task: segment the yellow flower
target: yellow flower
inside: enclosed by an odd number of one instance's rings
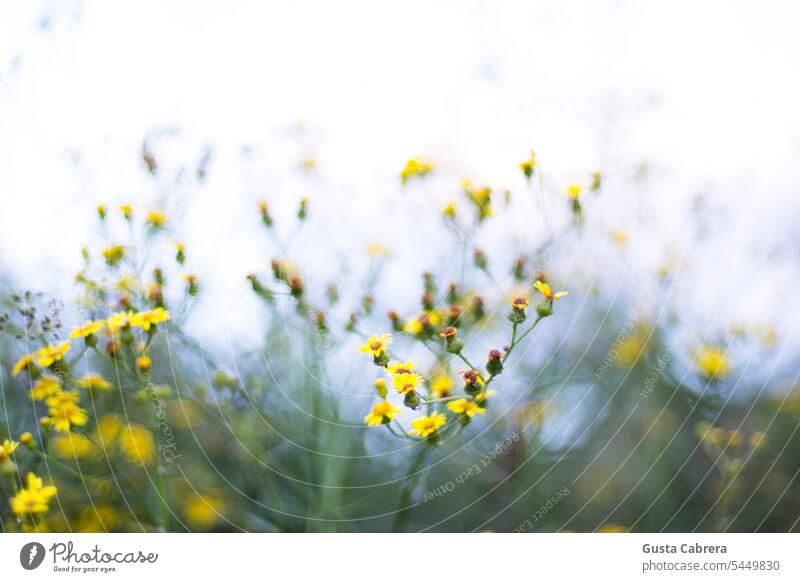
[[[57,345],[58,346],[49,345],[39,350],[35,353],[35,357],[39,366],[44,367],[49,367],[54,363],[62,360],[64,356],[69,350],[71,345],[69,341],[64,341]]]
[[[43,513],[49,510],[48,505],[49,501],[57,492],[57,488],[53,486],[43,486],[42,479],[38,478],[32,473],[28,473],[27,480],[27,487],[19,491],[11,500],[11,509],[18,517],[22,517],[36,513]]]
[[[148,212],[145,221],[145,223],[152,227],[156,229],[162,227],[167,220],[167,216],[163,211],[159,210],[152,210]]]
[[[573,183],[568,185],[566,189],[566,195],[573,200],[577,200],[580,196],[582,191],[582,187],[578,184]]]
[[[756,431],[751,434],[749,441],[750,447],[755,450],[762,448],[766,442],[766,438],[764,433],[760,431]]]
[[[605,524],[600,527],[597,531],[599,533],[626,533],[629,529],[626,527],[621,525],[608,523],[610,524]]]
[[[128,204],[124,204],[120,206],[120,210],[122,211],[123,215],[126,219],[130,219],[132,215],[133,211],[132,205]]]
[[[697,349],[695,354],[697,365],[701,373],[709,380],[725,377],[731,370],[727,357],[725,349],[721,347],[712,345],[704,345]]]
[[[137,366],[141,371],[145,371],[150,369],[152,365],[152,361],[150,357],[146,355],[142,355],[137,358],[136,361]]]
[[[451,394],[454,383],[451,377],[447,374],[440,374],[431,381],[431,390],[435,398],[445,398]]]
[[[398,361],[388,365],[386,370],[392,375],[404,373],[408,373],[413,372],[416,368],[416,364],[411,360],[409,360],[404,363]]]
[[[108,415],[104,415],[98,422],[96,432],[96,440],[104,447],[110,447],[118,437],[123,427],[123,423],[121,417],[117,415],[112,414]]]
[[[97,212],[101,220],[104,220],[107,214],[107,207],[103,204],[101,204],[97,206]]]
[[[374,243],[367,245],[366,250],[367,255],[371,257],[386,257],[391,255],[390,251],[388,247],[382,244],[378,243]]]
[[[536,290],[540,292],[542,296],[545,300],[550,301],[556,300],[566,296],[569,294],[567,291],[562,291],[554,293],[550,287],[547,283],[537,279],[533,286]]]
[[[442,213],[445,218],[455,218],[456,214],[456,203],[451,201],[446,204],[443,209]]]
[[[477,405],[474,401],[462,398],[448,403],[447,405],[447,409],[456,414],[462,415],[466,415],[466,417],[470,418],[476,414],[485,414],[485,409]]]
[[[422,177],[434,171],[434,166],[430,163],[417,158],[411,158],[406,164],[400,175],[403,185],[412,177]]]
[[[530,179],[534,172],[536,165],[535,153],[532,149],[529,159],[524,161],[519,164],[519,167],[525,176],[526,178]]]
[[[184,512],[187,522],[195,529],[208,529],[218,522],[223,517],[221,515],[225,508],[225,503],[219,494],[207,495],[196,494],[191,496],[184,506]]]
[[[418,335],[423,331],[424,327],[422,321],[417,317],[416,317],[409,320],[403,327],[403,331],[412,335]]]
[[[140,462],[145,465],[149,465],[155,459],[155,447],[152,435],[145,427],[137,424],[131,424],[121,430],[119,437],[119,441],[120,447],[123,453],[130,462]]]
[[[6,461],[14,452],[20,443],[6,439],[0,446],[0,463]]]
[[[112,266],[120,262],[124,258],[125,252],[125,247],[122,245],[114,245],[109,247],[102,251],[102,255],[108,265]]]
[[[478,393],[475,397],[475,402],[481,403],[496,395],[497,392],[494,390],[485,390]]]
[[[377,426],[394,418],[400,411],[387,401],[381,401],[373,406],[370,413],[364,417],[364,422],[370,426]]]
[[[386,346],[392,343],[393,340],[390,334],[383,334],[379,337],[375,335],[368,339],[364,345],[359,347],[360,351],[362,352],[371,354],[373,357],[378,358],[387,352]]]
[[[422,438],[426,438],[435,433],[440,427],[444,426],[446,422],[446,418],[444,413],[434,413],[428,416],[424,416],[411,422],[412,429],[409,434],[418,435]]]
[[[60,394],[62,390],[59,381],[55,376],[48,375],[41,378],[34,384],[29,393],[30,400],[46,400],[51,398]]]
[[[524,297],[515,297],[511,303],[514,310],[520,311],[524,312],[529,305],[529,300]]]
[[[133,311],[120,311],[110,316],[106,322],[109,332],[113,334],[118,329],[130,326],[135,314]]]
[[[87,337],[96,333],[102,329],[106,324],[105,320],[96,320],[98,321],[87,320],[84,324],[74,327],[69,336],[70,338],[77,339],[83,337]]]
[[[60,458],[65,459],[96,459],[100,457],[100,451],[91,441],[87,436],[72,432],[64,435],[57,436],[50,441],[50,445],[55,455]]]
[[[646,344],[646,338],[637,333],[621,341],[616,350],[616,361],[620,366],[629,367],[636,363],[643,352]]]
[[[96,389],[110,390],[112,385],[100,375],[95,373],[89,373],[81,379],[76,381],[76,383],[79,387],[91,390]]]
[[[51,419],[53,429],[59,432],[69,432],[72,426],[82,426],[88,423],[88,416],[87,412],[76,404],[78,397],[78,393],[63,393],[48,400],[49,412]]]
[[[420,375],[416,373],[411,373],[406,372],[395,374],[392,379],[392,383],[395,389],[401,394],[406,394],[415,390],[420,386],[422,379]]]
[[[34,363],[35,354],[26,354],[19,358],[13,367],[12,372],[12,377],[16,377],[24,370],[29,370],[30,365]]]
[[[153,310],[137,313],[130,319],[130,324],[133,326],[143,328],[146,332],[150,330],[151,325],[166,321],[170,319],[170,315],[168,311],[161,307],[158,307]]]
[[[628,243],[628,238],[627,234],[621,231],[612,229],[608,232],[610,237],[616,244],[622,248],[626,247]]]
[[[74,527],[74,530],[79,533],[106,533],[116,529],[119,524],[120,518],[117,510],[112,505],[98,504],[94,504],[93,506],[85,508],[79,515]]]
[[[25,432],[21,434],[19,438],[21,443],[26,444],[32,443],[33,439],[33,435],[29,432]]]

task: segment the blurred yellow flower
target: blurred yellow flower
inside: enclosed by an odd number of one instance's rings
[[[582,187],[578,184],[573,183],[568,185],[566,189],[566,195],[573,200],[577,200],[580,196],[582,191]]]
[[[55,396],[61,393],[62,389],[57,377],[50,375],[46,375],[41,378],[34,384],[29,393],[30,400],[45,400]]]
[[[120,416],[113,414],[109,414],[101,417],[97,424],[97,428],[95,433],[97,441],[104,447],[110,447],[118,437],[123,427],[123,422]]]
[[[142,355],[136,358],[136,364],[140,371],[145,371],[150,369],[152,365],[152,361],[150,357],[146,355]]]
[[[120,517],[118,512],[113,506],[105,504],[95,504],[82,510],[74,526],[74,530],[79,533],[105,533],[110,532],[117,528],[120,522]]]
[[[35,354],[27,354],[22,356],[21,356],[15,364],[12,369],[12,377],[16,377],[24,370],[29,370],[30,365],[34,363]]]
[[[50,445],[54,454],[61,459],[96,459],[100,457],[101,452],[91,441],[88,437],[78,433],[72,432],[63,435],[59,435],[50,440]]]
[[[208,529],[222,519],[222,514],[225,509],[225,503],[221,496],[217,493],[203,495],[195,494],[190,496],[186,502],[184,508],[184,514],[189,525],[196,529]]]
[[[442,212],[443,216],[447,218],[455,218],[456,214],[456,206],[455,202],[451,201],[444,206]]]
[[[428,416],[424,416],[411,422],[412,429],[409,434],[420,436],[422,438],[427,438],[433,434],[446,423],[446,418],[444,413],[434,413]]]
[[[57,493],[57,488],[53,486],[43,486],[42,479],[37,477],[32,472],[27,475],[27,486],[19,491],[11,500],[11,510],[19,517],[24,517],[33,514],[46,512],[49,508],[48,504],[50,499]]]
[[[494,390],[483,390],[474,397],[476,402],[481,403],[496,395],[497,392]]]
[[[87,320],[84,324],[74,327],[69,336],[70,338],[77,339],[83,337],[87,337],[96,333],[102,329],[106,324],[105,320],[96,320],[98,321]]]
[[[155,447],[152,435],[145,427],[137,424],[131,424],[121,429],[119,436],[119,444],[123,453],[130,462],[140,462],[144,465],[149,465],[155,459]]]
[[[403,185],[412,177],[422,177],[434,171],[435,168],[432,163],[416,158],[411,158],[406,164],[400,175]]]
[[[20,443],[6,439],[0,446],[0,463],[6,461],[14,452]]]
[[[135,315],[133,311],[120,311],[109,316],[106,323],[109,331],[112,334],[119,329],[130,326],[132,320]]]
[[[525,176],[526,178],[530,179],[535,171],[536,165],[535,153],[531,149],[530,157],[526,160],[520,163],[519,167]]]
[[[133,209],[131,204],[124,204],[119,207],[123,214],[124,218],[129,219],[131,218],[133,211]]]
[[[464,415],[469,418],[473,417],[476,414],[485,414],[485,410],[479,406],[474,401],[463,398],[447,403],[447,409],[456,414],[460,415]]]
[[[49,367],[54,363],[62,360],[65,354],[69,351],[71,343],[67,340],[56,345],[49,345],[37,351],[34,356],[38,365],[42,367]]]
[[[136,313],[130,318],[130,324],[135,327],[140,327],[146,331],[150,331],[151,325],[160,323],[170,319],[170,315],[168,311],[161,307],[156,307],[155,309],[148,311]]]
[[[48,400],[49,412],[51,419],[53,429],[59,432],[69,432],[72,426],[82,426],[88,423],[88,416],[87,412],[76,404],[78,397],[77,393],[67,392],[69,393],[62,393]]]
[[[378,426],[395,418],[401,411],[387,401],[381,401],[373,406],[369,414],[364,417],[364,422],[369,426]]]
[[[149,211],[144,222],[148,225],[154,228],[160,228],[164,225],[167,220],[166,214],[162,211],[157,209]]]
[[[445,398],[451,394],[454,383],[451,377],[445,373],[435,376],[431,382],[431,390],[435,398]]]
[[[597,531],[599,533],[626,533],[629,529],[626,527],[621,525],[608,523],[610,524],[605,524],[600,527]]]
[[[533,286],[542,296],[545,300],[550,301],[557,300],[568,295],[570,293],[566,291],[554,292],[553,293],[550,287],[545,281],[537,280]]]
[[[76,383],[79,387],[91,390],[95,389],[110,390],[112,385],[100,375],[95,373],[89,373],[82,378],[76,381]]]
[[[367,255],[371,257],[379,257],[381,256],[386,257],[391,254],[389,248],[385,245],[378,243],[372,243],[366,246],[366,251]]]
[[[709,380],[724,378],[730,373],[731,369],[725,349],[720,346],[705,344],[697,348],[695,355],[697,365],[702,375]]]
[[[125,247],[122,245],[113,245],[108,247],[102,251],[102,255],[106,262],[109,266],[113,266],[120,262],[124,258],[125,254]]]

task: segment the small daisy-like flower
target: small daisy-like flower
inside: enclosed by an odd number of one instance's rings
[[[482,385],[484,382],[480,375],[474,370],[468,370],[461,373],[464,380],[465,384],[470,385]]]
[[[386,401],[381,401],[373,406],[370,413],[364,417],[364,422],[369,426],[376,426],[390,422],[395,416],[401,412],[390,403]]]
[[[119,329],[129,327],[135,315],[133,311],[120,311],[110,316],[106,322],[109,332],[113,334],[115,332]]]
[[[30,400],[46,400],[58,395],[62,392],[61,386],[58,380],[55,376],[48,375],[41,378],[34,384],[29,393]]]
[[[134,314],[130,321],[130,324],[135,327],[139,327],[146,331],[149,331],[152,325],[166,321],[170,319],[170,315],[168,311],[161,307],[158,307],[152,310]]]
[[[2,463],[9,459],[19,445],[20,443],[6,439],[0,446],[0,463]]]
[[[440,331],[440,336],[446,340],[449,340],[455,338],[457,334],[457,329],[454,327],[445,327]]]
[[[69,432],[72,426],[82,426],[88,423],[88,416],[87,412],[76,404],[77,398],[77,393],[63,393],[48,400],[49,412],[53,429],[59,432]]]
[[[552,301],[557,300],[568,295],[570,293],[566,291],[555,292],[555,294],[546,282],[537,279],[533,286],[536,290],[540,292],[543,298],[548,301]]]
[[[65,341],[55,345],[49,345],[37,351],[35,355],[37,365],[44,367],[49,367],[54,363],[62,360],[64,356],[69,350],[71,345],[69,341]]]
[[[125,219],[129,220],[132,216],[133,212],[133,208],[131,204],[124,204],[119,207]]]
[[[26,354],[19,358],[15,364],[12,369],[12,377],[16,377],[23,371],[28,371],[30,367],[35,361],[35,354]]]
[[[75,339],[88,337],[100,331],[106,324],[105,320],[96,320],[98,321],[87,320],[84,324],[74,327],[68,337]]]
[[[100,375],[95,373],[89,373],[82,378],[76,381],[76,384],[80,387],[89,390],[99,389],[106,390],[111,390],[111,384]]]
[[[166,214],[162,211],[157,209],[149,211],[146,217],[145,222],[147,225],[155,229],[161,228],[165,224],[167,220]]]
[[[477,403],[472,400],[463,398],[447,403],[447,409],[456,414],[460,415],[464,415],[469,418],[473,417],[476,414],[485,414],[485,409],[481,408]]]
[[[374,358],[379,358],[387,353],[387,346],[391,344],[393,340],[390,334],[383,334],[380,336],[373,336],[367,340],[365,344],[359,347],[360,351],[362,352],[371,354]]]
[[[57,492],[57,488],[53,486],[44,486],[41,478],[36,477],[34,473],[30,472],[27,477],[27,486],[19,491],[11,500],[10,504],[12,510],[18,517],[22,517],[37,513],[43,513],[48,511],[48,505],[49,501]]]
[[[444,413],[434,413],[428,416],[424,416],[418,419],[411,421],[412,431],[411,429],[410,434],[419,436],[424,439],[432,435],[440,428],[446,424],[446,417]]]
[[[695,354],[697,365],[703,376],[710,380],[719,379],[724,377],[730,373],[731,369],[727,356],[726,350],[720,346],[710,345],[704,345],[697,349]]]
[[[395,374],[392,379],[392,384],[399,393],[404,395],[410,392],[416,391],[417,388],[421,385],[422,379],[420,375],[416,373],[406,373]]]
[[[130,462],[137,462],[148,466],[155,458],[155,446],[152,435],[148,429],[138,424],[130,424],[120,430],[118,438],[121,451]]]
[[[417,366],[412,360],[409,360],[404,363],[397,361],[387,366],[387,371],[393,375],[413,372]]]

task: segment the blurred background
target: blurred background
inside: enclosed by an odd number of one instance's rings
[[[311,296],[321,298],[333,282],[355,310],[363,293],[374,295],[374,315],[360,325],[367,335],[388,331],[387,310],[412,316],[422,292],[421,273],[434,272],[441,286],[458,279],[491,302],[489,323],[467,347],[481,353],[500,344],[515,257],[529,258],[528,284],[537,266],[572,294],[510,366],[492,415],[473,423],[467,445],[429,458],[410,498],[417,505],[406,528],[442,531],[669,530],[798,531],[798,317],[800,135],[797,8],[792,2],[412,2],[396,3],[101,2],[72,0],[5,4],[0,10],[0,258],[7,293],[34,289],[65,302],[64,322],[78,324],[74,276],[82,267],[82,246],[107,247],[117,235],[98,224],[96,206],[163,209],[170,218],[165,240],[186,242],[189,270],[199,275],[202,290],[184,327],[191,342],[191,381],[214,389],[219,370],[268,395],[225,402],[241,421],[218,429],[233,442],[269,442],[269,457],[241,460],[189,433],[182,447],[194,451],[186,482],[202,482],[225,507],[194,529],[391,530],[396,490],[409,473],[410,451],[359,426],[373,396],[374,369],[356,357],[357,337],[326,348],[326,374],[310,370],[292,321],[264,308],[244,275],[269,272],[270,259],[285,254],[301,268]],[[479,231],[452,230],[442,223],[442,207],[462,194],[462,179],[493,186],[497,210]],[[767,445],[731,451],[697,435],[702,422],[749,437],[764,431]],[[709,383],[698,374],[695,350],[704,345],[722,346],[732,372]],[[585,196],[582,226],[561,233],[574,220],[563,192],[569,183],[589,183],[594,172],[602,174],[602,188]],[[425,499],[514,435],[487,469],[445,495]],[[478,247],[490,258],[489,275],[465,275],[461,244],[470,254]],[[287,420],[290,412],[324,420],[327,437],[305,443],[300,421]],[[410,158],[431,160],[436,172],[404,185],[398,176]],[[267,198],[287,252],[263,231],[257,204]],[[8,396],[6,422],[10,433],[26,424]],[[518,165],[536,150],[536,179],[528,184]],[[309,197],[309,218],[297,229],[294,216],[302,198]],[[292,490],[298,482],[320,494],[314,503]],[[637,339],[634,358],[619,357],[621,344]],[[312,408],[314,390],[325,393],[324,414]],[[263,405],[269,412],[260,429],[250,415]],[[270,502],[256,492],[269,474]],[[20,355],[6,346],[5,368]]]

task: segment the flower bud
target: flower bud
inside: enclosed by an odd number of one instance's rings
[[[480,320],[484,318],[486,314],[484,303],[483,299],[477,295],[472,298],[471,305],[472,313],[475,320]]]
[[[465,383],[464,389],[466,393],[472,396],[474,396],[481,392],[483,383],[479,374],[474,370],[468,370],[461,373]]]
[[[273,221],[269,211],[268,205],[266,200],[263,199],[259,201],[258,206],[261,216],[262,222],[268,227],[272,227]]]
[[[486,368],[487,372],[492,376],[500,374],[503,371],[502,352],[496,349],[489,350],[488,357]]]
[[[326,321],[326,317],[324,312],[320,310],[316,310],[314,316],[316,326],[319,331],[324,334],[328,331],[328,327]]]
[[[392,310],[387,313],[387,316],[390,320],[393,331],[400,332],[403,330],[403,323],[398,313]]]
[[[529,303],[528,299],[524,297],[517,297],[512,302],[512,307],[508,317],[511,322],[518,325],[526,320],[526,308],[528,307]]]
[[[450,326],[452,327],[446,327],[440,332],[440,336],[445,340],[445,348],[449,353],[456,354],[460,353],[463,348],[463,342],[457,338],[457,328]]]
[[[451,305],[448,310],[447,319],[449,325],[455,327],[458,323],[463,311],[461,307],[457,305]]]
[[[475,249],[473,257],[474,265],[479,269],[485,271],[488,269],[488,260],[486,255],[483,250],[479,249]]]
[[[377,393],[380,398],[385,399],[388,393],[387,384],[385,379],[379,378],[374,381],[374,386]]]
[[[455,282],[451,282],[448,287],[446,299],[448,303],[453,304],[458,303],[458,287]]]
[[[536,311],[539,316],[543,318],[552,315],[553,311],[553,306],[551,301],[542,301],[536,305]]]
[[[301,197],[300,204],[297,216],[298,216],[298,219],[302,221],[306,219],[308,215],[308,204],[309,200],[308,197]]]
[[[516,259],[512,268],[512,274],[513,278],[517,281],[521,281],[525,279],[525,258],[520,256]]]
[[[421,401],[420,397],[415,391],[411,390],[405,394],[404,401],[405,406],[414,410],[418,409],[420,405]]]
[[[20,435],[19,440],[23,445],[29,448],[35,448],[35,444],[33,441],[33,435],[29,432],[25,432]]]

